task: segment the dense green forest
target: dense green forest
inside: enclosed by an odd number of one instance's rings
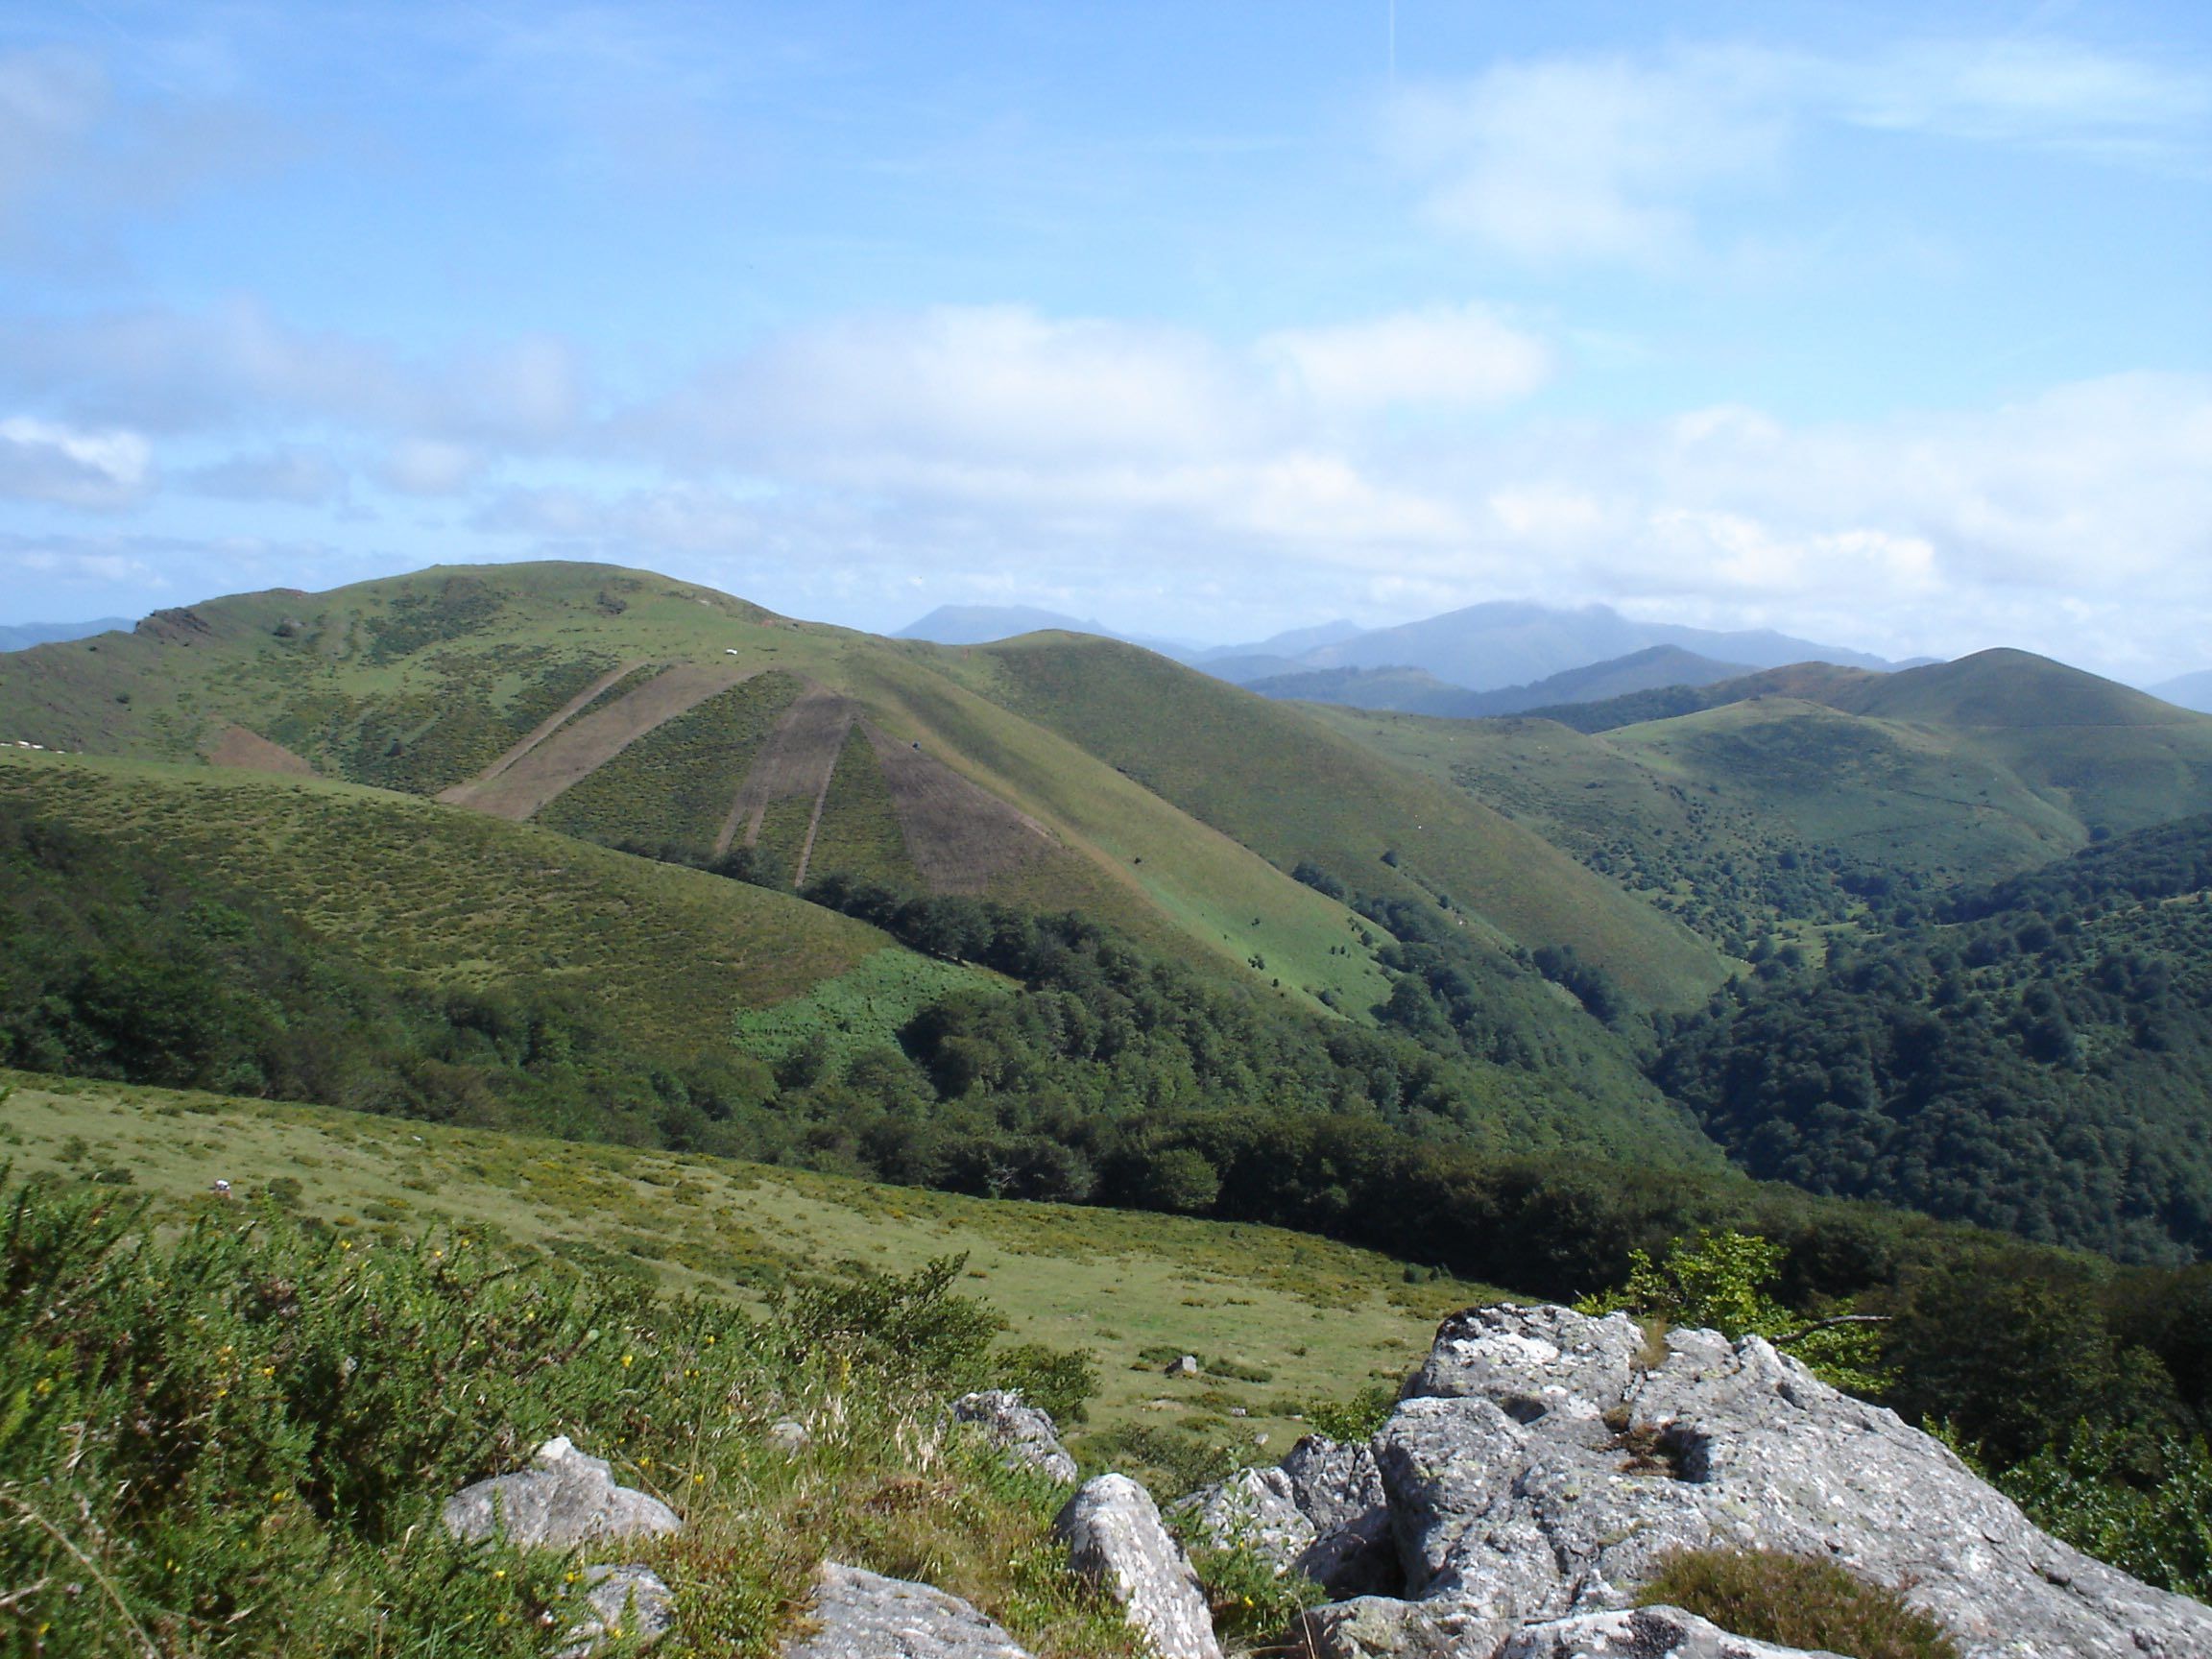
[[[2212,1248],[2212,1144],[2205,1136],[2212,1039],[2212,817],[2197,817],[2104,841],[2055,865],[1901,918],[1876,937],[1838,942],[1821,970],[1799,973],[1776,960],[1675,1031],[1656,1068],[1657,1077],[1750,1172],[1823,1192],[1880,1199],[2042,1239],[2093,1247],[2130,1261],[2187,1261]]]

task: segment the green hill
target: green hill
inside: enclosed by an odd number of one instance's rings
[[[1605,968],[1645,1006],[1677,1006],[1718,983],[1722,969],[1712,950],[1479,804],[1429,781],[1332,731],[1307,709],[1275,704],[1134,648],[1073,637],[1041,636],[964,653],[972,682],[1024,716],[1057,732],[1193,816],[1286,869],[1314,865],[1353,891],[1444,906],[1506,947],[1564,946]]]
[[[2106,833],[2212,808],[2212,720],[2023,652],[1995,653],[1887,676],[1813,664],[1723,684],[1511,719],[1450,722],[1317,710],[1334,727],[1500,809],[1740,956],[1796,943],[1818,953],[1822,929],[1922,906],[1951,887],[2033,868]]]

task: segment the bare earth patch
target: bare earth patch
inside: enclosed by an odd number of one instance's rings
[[[523,821],[643,735],[748,676],[750,671],[718,664],[681,664],[664,672],[604,709],[589,714],[477,781],[445,791],[438,799],[516,822]]]
[[[1042,826],[912,744],[902,743],[864,722],[863,728],[884,776],[911,859],[930,891],[937,893],[980,893],[993,878],[1020,867],[1054,845]]]
[[[823,800],[858,706],[844,696],[811,685],[777,721],[738,790],[716,843],[717,855],[728,851],[742,826],[744,845],[756,845],[767,807],[780,800],[810,799],[814,813],[794,883],[803,883]]]
[[[222,733],[203,750],[205,758],[216,766],[301,776],[316,776],[314,768],[300,756],[242,726],[233,724],[226,728]]]
[[[477,780],[448,787],[436,798],[449,804],[466,804],[465,793],[500,777],[618,681],[641,665],[637,661],[621,663],[597,678],[499,757]]]

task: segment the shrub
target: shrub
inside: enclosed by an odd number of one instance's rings
[[[1698,1615],[1738,1635],[1786,1647],[1827,1650],[1863,1659],[1959,1659],[1959,1648],[1932,1619],[1909,1605],[1897,1590],[1869,1582],[1834,1564],[1777,1551],[1678,1551],[1662,1557],[1657,1575],[1639,1593],[1639,1605],[1671,1605]]]

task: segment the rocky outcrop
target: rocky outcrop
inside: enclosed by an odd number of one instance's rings
[[[956,1423],[972,1426],[1006,1453],[1004,1461],[1007,1468],[1030,1467],[1064,1484],[1074,1485],[1078,1475],[1077,1463],[1061,1443],[1051,1415],[1024,1403],[1018,1392],[997,1389],[967,1394],[952,1403],[950,1413]]]
[[[808,1613],[812,1632],[782,1645],[779,1659],[1032,1659],[1001,1628],[964,1600],[928,1586],[896,1579],[829,1561],[819,1571]]]
[[[532,1469],[477,1481],[445,1501],[443,1520],[449,1532],[464,1540],[480,1540],[498,1535],[518,1548],[569,1548],[580,1544],[677,1531],[683,1523],[668,1506],[649,1495],[615,1483],[606,1461],[582,1454],[563,1435],[539,1447]]]
[[[1398,1589],[1403,1581],[1384,1491],[1371,1449],[1310,1436],[1301,1440],[1279,1468],[1252,1468],[1191,1495],[1170,1509],[1181,1528],[1215,1549],[1249,1548],[1280,1575],[1297,1571],[1334,1597],[1358,1597]]]
[[[1654,1607],[1580,1616],[1524,1627],[1507,1638],[1495,1659],[1840,1659],[1831,1652],[1782,1647],[1730,1634],[1705,1620],[1673,1607]]]
[[[1158,1509],[1142,1485],[1122,1475],[1104,1475],[1084,1484],[1054,1520],[1054,1531],[1068,1542],[1072,1570],[1097,1581],[1124,1609],[1130,1624],[1149,1640],[1162,1659],[1222,1659],[1203,1592],[1186,1554],[1163,1526]]]
[[[1489,1307],[1455,1315],[1371,1450],[1405,1582],[1403,1596],[1358,1599],[1310,1615],[1306,1634],[1321,1659],[1511,1654],[1643,1653],[1634,1623],[1587,1621],[1624,1610],[1670,1549],[1761,1547],[1835,1562],[1868,1580],[1899,1588],[1950,1633],[1967,1659],[2176,1659],[2212,1653],[2212,1609],[2141,1584],[2043,1534],[1941,1445],[1886,1411],[1839,1393],[1763,1340],[1679,1330],[1654,1354],[1626,1317],[1590,1318],[1560,1308]],[[1535,1647],[1531,1628],[1579,1619]],[[1695,1644],[1648,1650],[1704,1655]]]

